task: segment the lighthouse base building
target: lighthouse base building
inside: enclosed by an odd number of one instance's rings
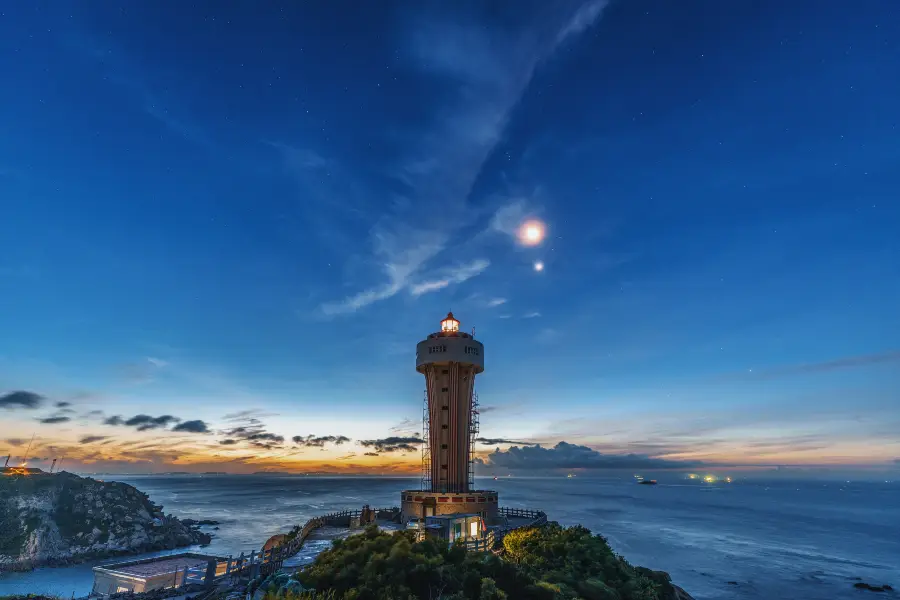
[[[457,514],[480,514],[484,520],[490,524],[498,517],[498,492],[483,490],[473,491],[460,495],[418,490],[409,490],[401,492],[401,517],[405,523],[411,520],[421,520],[431,516],[441,516]]]
[[[441,329],[417,344],[415,369],[425,377],[426,389],[423,417],[423,472],[421,489],[401,491],[401,515],[404,522],[448,515],[473,514],[479,515],[489,524],[498,517],[498,494],[494,491],[474,489],[473,450],[478,431],[478,406],[475,391],[475,376],[484,371],[484,346],[471,335],[459,330],[459,323],[450,312],[441,323]]]

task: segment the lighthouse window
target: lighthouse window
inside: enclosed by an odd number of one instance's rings
[[[447,449],[448,447],[448,445],[446,444],[441,444],[441,448],[443,449]]]
[[[445,370],[442,370],[442,374],[448,374],[449,371],[447,369],[443,369]]]
[[[429,353],[439,353],[446,352],[446,346],[444,345],[438,345],[434,346],[430,346],[429,349]]]
[[[442,410],[449,410],[449,407],[447,405],[443,405],[445,406],[442,406]]]
[[[445,425],[442,425],[442,429],[448,429],[448,425],[447,424],[443,424]]]
[[[465,353],[468,354],[475,355],[479,355],[479,348],[475,347],[468,347],[468,345],[465,349]]]
[[[448,392],[448,387],[443,387],[441,391],[444,392]]]

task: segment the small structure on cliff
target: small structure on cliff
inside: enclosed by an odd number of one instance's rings
[[[140,593],[160,589],[181,587],[187,583],[192,575],[206,579],[207,575],[214,577],[224,574],[224,558],[214,556],[190,553],[183,553],[163,557],[131,561],[94,567],[94,582],[92,594],[106,595],[124,592]]]

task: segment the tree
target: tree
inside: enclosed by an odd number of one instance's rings
[[[504,539],[502,558],[489,553],[468,552],[461,546],[433,539],[416,541],[413,532],[403,531],[390,534],[371,526],[362,533],[334,543],[333,547],[319,555],[313,564],[293,576],[302,587],[283,586],[276,596],[282,600],[330,597],[348,600],[622,600],[668,600],[676,596],[666,574],[633,567],[612,551],[605,539],[582,527],[564,527],[551,523],[542,527],[510,531]]]

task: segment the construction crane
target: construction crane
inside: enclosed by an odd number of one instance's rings
[[[34,439],[36,434],[33,433],[33,435],[26,450],[26,451],[22,465],[22,467],[26,467],[28,458],[30,452],[30,448],[32,447]]]

